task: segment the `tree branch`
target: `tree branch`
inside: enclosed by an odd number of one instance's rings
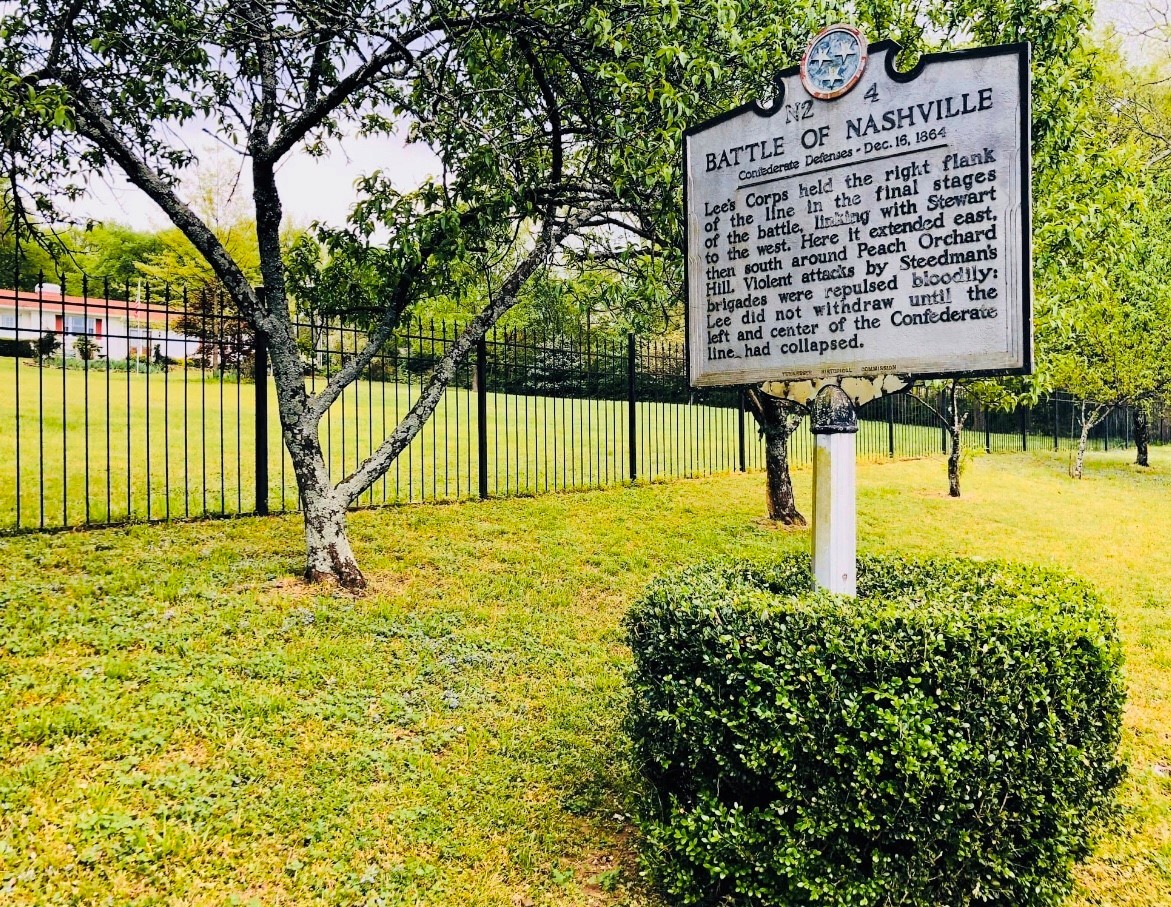
[[[945,426],[949,425],[949,420],[944,416],[942,412],[930,403],[922,396],[915,396],[919,401],[929,412],[933,414],[940,423]]]
[[[763,403],[760,397],[760,393],[758,389],[754,387],[748,387],[744,389],[745,398],[749,408],[758,424],[763,424],[766,419]]]
[[[561,182],[563,171],[563,145],[561,115],[557,101],[538,59],[526,37],[521,37],[518,44],[522,54],[530,66],[542,97],[550,123],[551,135],[550,139],[552,160],[550,178],[554,188]]]
[[[298,116],[285,125],[268,147],[266,154],[270,160],[278,160],[309,132],[319,126],[356,92],[374,82],[386,68],[396,62],[412,62],[414,58],[409,48],[409,44],[433,30],[432,26],[414,30],[391,40],[391,46],[378,53],[341,80],[329,91],[310,105]]]
[[[308,73],[305,96],[305,105],[310,108],[317,103],[319,90],[330,43],[333,39],[334,35],[323,30],[321,38],[315,47]]]
[[[274,120],[277,100],[277,79],[272,42],[272,27],[271,10],[266,8],[259,2],[254,2],[252,6],[254,19],[250,24],[254,30],[261,89],[260,108],[255,118],[249,138],[250,152],[257,158],[262,158],[267,150],[268,142]]]
[[[65,36],[68,29],[80,13],[85,0],[72,0],[68,8],[63,11],[57,25],[53,30],[50,47],[44,69],[48,71],[55,70],[58,66],[62,51]]]
[[[384,309],[382,319],[370,335],[360,352],[345,361],[341,368],[331,376],[323,389],[312,397],[303,416],[314,423],[318,422],[342,393],[374,359],[394,332],[405,305],[405,299],[415,275],[409,277],[403,276],[395,293],[393,304]]]
[[[585,215],[555,225],[549,219],[544,222],[540,236],[533,248],[512,271],[491,303],[468,323],[463,332],[447,350],[436,366],[428,385],[407,414],[391,434],[352,474],[337,485],[337,493],[352,504],[389,466],[412,441],[435,410],[458,366],[475,345],[487,332],[516,302],[516,295],[530,277],[560,243],[578,227]]]
[[[1085,401],[1083,401],[1082,412],[1083,425],[1086,431],[1092,430],[1095,427],[1118,406],[1125,405],[1126,400],[1121,400],[1108,404],[1105,403],[1097,404],[1096,403],[1088,420],[1085,419]]]
[[[135,153],[114,125],[89,98],[81,86],[64,83],[73,97],[75,118],[78,131],[109,155],[133,184],[147,194],[166,214],[208,262],[243,314],[258,328],[265,329],[263,312],[250,282],[213,232],[178,196],[144,159]]]

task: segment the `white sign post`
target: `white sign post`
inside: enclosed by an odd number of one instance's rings
[[[832,26],[814,38],[801,65],[779,75],[777,97],[769,104],[750,103],[687,131],[685,149],[689,370],[693,386],[811,381],[834,386],[835,398],[823,388],[811,407],[815,434],[814,573],[819,586],[852,595],[854,586],[853,414],[846,376],[874,379],[864,383],[885,392],[884,376],[943,377],[1029,373],[1032,359],[1028,44],[1017,44],[925,56],[907,73],[895,68],[898,45],[884,41],[869,49],[862,35],[848,26]]]
[[[856,592],[856,496],[855,481],[857,420],[852,402],[840,388],[830,385],[815,398],[811,416],[814,434],[814,471],[812,545],[812,565],[815,584],[831,592],[853,596]]]

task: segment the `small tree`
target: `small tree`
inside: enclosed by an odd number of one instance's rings
[[[1141,409],[1165,395],[1171,387],[1171,365],[1165,353],[1171,343],[1171,305],[1156,293],[1144,300],[1123,301],[1110,293],[1098,297],[1084,300],[1062,343],[1049,351],[1048,367],[1053,385],[1066,389],[1082,400],[1079,411],[1080,433],[1071,475],[1080,479],[1084,473],[1084,460],[1091,432],[1116,408],[1127,405]]]
[[[36,343],[36,352],[39,359],[44,360],[51,358],[61,349],[61,342],[55,333],[50,331],[42,334],[38,339]]]
[[[936,408],[925,396],[920,398],[921,402],[941,423],[947,431],[950,443],[947,465],[949,497],[961,497],[960,478],[960,471],[962,455],[962,432],[971,414],[971,409],[960,392],[961,382],[957,379],[951,379],[945,386],[942,396],[946,402],[940,408]]]
[[[653,59],[681,28],[678,5],[571,2],[420,4],[373,0],[337,5],[276,4],[272,0],[90,4],[49,0],[0,10],[0,119],[4,173],[35,188],[46,212],[64,189],[84,182],[90,171],[116,169],[155,202],[203,259],[248,327],[267,342],[283,435],[303,506],[309,579],[332,578],[353,589],[365,585],[345,529],[345,511],[405,450],[435,410],[457,368],[568,238],[591,228],[624,229],[618,217],[638,206],[659,169],[624,163],[623,151],[641,124],[653,118],[677,138],[691,111],[666,104],[658,85],[632,85],[624,60]],[[440,161],[442,175],[407,193],[379,173],[360,182],[363,199],[344,230],[320,231],[332,266],[374,246],[373,236],[390,236],[376,255],[377,295],[333,298],[324,312],[365,333],[365,344],[311,394],[306,385],[282,246],[283,204],[276,172],[296,149],[322,154],[330,140],[346,134],[389,135],[409,120],[411,140],[428,145]],[[479,276],[483,303],[439,361],[410,411],[348,476],[331,480],[318,429],[330,408],[381,352],[413,305],[443,290],[456,267]],[[263,292],[182,184],[195,158],[181,133],[198,121],[240,157],[251,183],[251,215]],[[687,17],[688,47],[674,46],[665,76],[710,89],[725,47],[738,40],[736,14],[707,3]],[[615,178],[615,162],[623,163],[625,179]]]
[[[1149,467],[1149,452],[1150,430],[1149,422],[1150,414],[1150,406],[1146,401],[1132,407],[1133,435],[1136,451],[1135,465],[1142,467]]]
[[[234,306],[220,287],[206,285],[190,293],[185,286],[183,292],[183,315],[174,321],[174,328],[178,334],[198,341],[197,356],[208,367],[224,373],[230,372],[241,366],[256,344],[253,329],[235,310]]]
[[[979,403],[986,412],[990,409],[1011,409],[1018,401],[1005,384],[991,380],[950,379],[945,383],[941,394],[942,402],[940,408],[933,405],[929,395],[919,396],[920,402],[934,415],[947,432],[949,441],[947,466],[949,497],[961,497],[960,481],[963,457],[963,431],[974,415],[974,404]]]
[[[1133,434],[1136,450],[1135,465],[1142,467],[1150,467],[1149,450],[1152,418],[1161,413],[1166,413],[1171,402],[1171,389],[1163,396],[1140,401],[1131,408]]]
[[[1125,228],[1110,236],[1111,258],[1092,267],[1082,277],[1084,289],[1072,310],[1054,324],[1060,330],[1050,342],[1047,367],[1054,385],[1081,397],[1081,431],[1072,475],[1081,479],[1090,432],[1118,407],[1129,405],[1134,410],[1137,463],[1148,463],[1148,415],[1151,404],[1166,399],[1171,389],[1171,294],[1167,289],[1171,281],[1171,171],[1148,168],[1140,156],[1141,177],[1134,180],[1142,194],[1126,211]]]
[[[100,353],[100,345],[92,338],[88,335],[81,335],[74,341],[73,346],[79,358],[86,362],[91,361],[97,357]]]

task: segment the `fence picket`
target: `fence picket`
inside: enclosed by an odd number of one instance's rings
[[[0,425],[0,532],[267,512],[300,506],[290,464],[269,406],[268,351],[215,287],[172,293],[167,287],[96,284],[85,278],[59,290],[45,285],[43,275],[34,289],[0,291],[0,337],[14,364],[0,370],[0,398],[13,400]],[[676,344],[602,335],[568,337],[542,330],[499,329],[477,343],[471,361],[462,363],[436,412],[380,483],[361,498],[363,505],[557,490],[753,468],[763,465],[762,440],[749,428],[741,388],[693,389],[687,384],[684,350]],[[345,475],[378,445],[419,396],[435,363],[458,341],[464,324],[410,319],[338,401],[320,429],[331,476]],[[918,395],[942,406],[945,398],[928,388],[861,407],[859,449],[864,457],[922,456],[947,450],[948,434]],[[1058,393],[1010,413],[975,406],[969,430],[988,451],[1023,450],[1052,434],[1053,451],[1077,444],[1079,401]],[[293,323],[306,355],[306,389],[312,394],[362,348],[366,330],[331,317],[305,315]],[[1131,443],[1131,410],[1121,407],[1090,433],[1095,450]],[[812,449],[806,428],[794,435],[789,460],[807,465]],[[1171,422],[1158,410],[1150,418],[1152,444],[1171,442]]]

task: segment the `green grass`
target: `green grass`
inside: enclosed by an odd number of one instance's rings
[[[255,386],[192,371],[151,372],[106,371],[102,362],[85,372],[10,359],[0,363],[0,530],[250,512],[255,508]],[[628,420],[626,402],[512,396],[487,394],[489,494],[506,495],[616,485],[629,477]],[[426,427],[361,503],[468,498],[478,494],[477,405],[472,391],[451,388]],[[709,474],[734,469],[738,463],[738,414],[734,409],[640,402],[636,407],[639,477],[651,479]],[[334,406],[321,432],[334,477],[346,475],[385,437],[419,395],[419,385],[356,382]],[[292,471],[280,441],[274,391],[270,389],[269,438],[270,509],[294,509],[298,501]],[[939,450],[940,429],[898,424],[894,437],[899,456]],[[885,422],[863,420],[858,445],[864,455],[885,456],[889,446]],[[749,467],[762,466],[763,450],[750,416],[746,418],[746,457]],[[804,428],[794,437],[792,459],[798,464],[810,461],[811,436]],[[993,447],[1019,446],[1015,435],[993,435]]]
[[[255,386],[193,372],[143,374],[107,372],[99,365],[91,372],[5,365],[0,371],[0,528],[17,525],[17,486],[21,488],[19,524],[26,527],[124,520],[252,511],[255,499]],[[552,489],[619,484],[628,474],[627,419],[625,403],[488,394],[487,413],[490,450],[488,477],[491,494],[532,493]],[[431,421],[362,503],[465,498],[476,495],[479,486],[476,397],[470,390],[449,389]],[[735,410],[642,404],[637,407],[641,474],[650,476],[700,474],[733,469],[737,455]],[[392,429],[421,393],[419,385],[362,382],[353,384],[331,410],[320,435],[335,478],[348,474]],[[269,439],[270,507],[295,508],[297,498],[291,466],[281,447],[274,389],[270,386]]]
[[[355,545],[373,587],[363,599],[305,587],[290,578],[302,562],[297,516],[12,537],[0,541],[0,900],[7,904],[425,904],[445,907],[656,903],[638,884],[629,811],[633,789],[620,728],[625,650],[618,623],[648,578],[677,565],[719,555],[762,557],[807,545],[807,534],[777,531],[762,521],[763,476],[747,474],[522,499],[363,511],[351,517]],[[1159,449],[1147,473],[1126,465],[1126,454],[1092,455],[1086,481],[1067,479],[1065,454],[976,457],[964,474],[965,498],[949,500],[940,459],[860,465],[860,542],[867,551],[959,552],[1063,566],[1099,585],[1117,610],[1127,651],[1130,694],[1125,745],[1132,768],[1123,793],[1124,813],[1080,875],[1076,906],[1171,904],[1171,511],[1171,450]],[[809,472],[795,475],[800,501],[808,513]]]

